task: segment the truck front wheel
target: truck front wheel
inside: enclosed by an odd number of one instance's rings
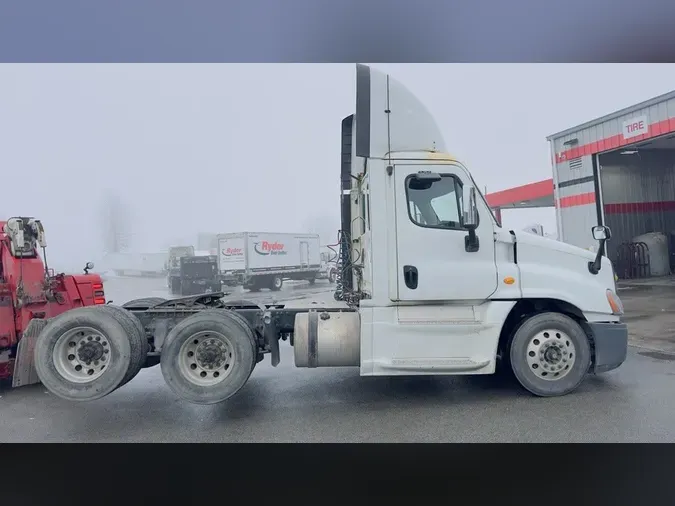
[[[244,325],[239,317],[226,310],[208,310],[196,314],[180,322],[169,332],[162,350],[161,361],[161,370],[166,382],[175,394],[188,401],[199,404],[212,404],[224,401],[238,392],[248,380],[256,363],[257,357],[256,344],[250,327]]]
[[[516,330],[510,345],[509,356],[511,367],[519,383],[532,394],[543,397],[561,396],[573,391],[581,384],[587,373],[591,364],[591,351],[588,337],[579,324],[568,316],[553,312],[546,312],[530,317]]]

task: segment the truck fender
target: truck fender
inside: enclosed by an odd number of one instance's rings
[[[34,350],[37,337],[47,324],[47,320],[33,318],[29,323],[23,333],[18,345],[14,366],[12,381],[12,388],[40,383],[35,367],[34,358]]]

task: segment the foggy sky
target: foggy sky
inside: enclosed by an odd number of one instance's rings
[[[101,200],[108,190],[121,195],[134,218],[132,247],[139,251],[154,251],[180,241],[192,239],[197,232],[279,231],[302,232],[310,220],[339,221],[340,120],[354,111],[354,66],[337,64],[230,64],[184,65],[111,64],[51,65],[0,65],[0,164],[4,189],[0,205],[1,216],[29,215],[41,218],[45,225],[51,262],[69,269],[101,256]],[[387,72],[410,88],[435,114],[451,153],[466,162],[481,188],[494,191],[551,177],[550,155],[545,136],[675,89],[675,65],[446,64],[383,64],[374,66]],[[520,228],[532,222],[542,223],[547,231],[555,230],[554,210],[504,211],[505,226]]]

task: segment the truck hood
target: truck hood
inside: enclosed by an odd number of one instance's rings
[[[523,298],[560,300],[570,304],[582,312],[588,321],[613,321],[619,318],[613,315],[606,294],[607,290],[616,290],[614,272],[611,263],[607,257],[603,257],[600,272],[593,275],[588,268],[589,262],[595,259],[595,254],[590,251],[549,238],[525,232],[515,232],[517,247],[517,263],[519,274],[519,289]]]
[[[553,239],[522,231],[520,232],[515,232],[518,245],[526,245],[533,248],[540,248],[546,250],[552,250],[561,253],[578,256],[590,261],[595,259],[595,253],[585,249],[575,246]]]

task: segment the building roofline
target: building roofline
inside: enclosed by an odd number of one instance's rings
[[[592,127],[610,120],[615,119],[635,111],[658,104],[670,99],[675,99],[675,91],[669,92],[628,107],[622,109],[607,115],[602,116],[579,125],[559,132],[546,137],[547,141],[554,140],[580,131],[584,129]]]

